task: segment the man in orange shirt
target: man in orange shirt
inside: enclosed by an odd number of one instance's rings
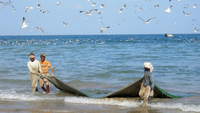
[[[49,76],[48,69],[49,68],[50,68],[52,73],[51,76],[54,76],[54,71],[52,66],[49,61],[48,61],[44,58],[46,57],[44,53],[43,52],[40,56],[41,60],[40,63],[42,71],[44,75],[45,76]],[[43,90],[48,93],[49,93],[49,88],[50,82],[45,78],[40,78],[40,85]],[[45,90],[44,84],[46,84],[46,88]]]

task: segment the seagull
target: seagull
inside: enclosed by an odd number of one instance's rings
[[[199,32],[199,29],[196,29],[196,27],[194,32]]]
[[[174,35],[165,33],[165,37],[171,37],[175,38]]]
[[[97,4],[94,2],[93,1],[92,6],[95,6]]]
[[[86,12],[84,11],[80,11],[80,13],[85,12],[85,15],[90,16],[91,16],[91,12],[96,11],[98,11],[98,9],[93,9],[91,10]]]
[[[102,25],[105,25],[103,24],[105,23],[101,22]]]
[[[43,10],[45,9],[40,9],[40,12]]]
[[[39,29],[44,33],[43,29],[41,27],[37,27],[35,28]]]
[[[31,6],[27,7],[26,6],[26,11],[24,12],[27,12],[31,9],[33,9],[33,7],[29,7]]]
[[[172,5],[168,7],[166,11],[165,9],[165,12],[171,13],[171,9]]]
[[[179,1],[183,1],[181,0],[176,0]]]
[[[41,13],[49,13],[49,11],[44,11]]]
[[[183,12],[187,18],[189,15],[190,14],[192,13],[190,13],[186,14],[184,10]]]
[[[138,4],[136,5],[135,6],[135,7],[140,6],[142,5]]]
[[[123,11],[122,7],[119,12],[122,13],[122,9]]]
[[[62,2],[57,2],[57,5],[60,5],[61,3]]]
[[[104,17],[102,17],[97,20],[100,20]]]
[[[37,6],[39,9],[41,5],[39,4]]]
[[[68,23],[63,22],[63,24],[65,27]]]
[[[1,3],[3,3],[6,7],[7,4],[1,1],[0,2]]]
[[[144,11],[141,6],[139,10],[140,11]]]
[[[133,14],[135,14],[137,12],[135,11]]]
[[[27,27],[29,25],[26,25],[25,21],[25,17],[23,17],[22,26],[20,29],[23,29]]]
[[[7,2],[5,3],[1,1],[0,2],[1,3],[5,5],[5,6],[8,5],[13,6],[11,7],[16,8],[14,6],[10,4],[12,2]]]
[[[138,18],[140,18],[144,23],[145,24],[149,24],[149,21],[156,18],[156,17],[151,18],[146,21],[143,20],[143,19],[138,16]]]
[[[155,4],[154,8],[155,7],[157,7],[155,6],[159,7],[159,4]]]
[[[93,1],[91,0],[86,0],[89,1]]]
[[[98,14],[100,14],[104,11],[98,11]]]
[[[107,30],[107,28],[111,28],[109,26],[108,27],[100,28],[100,30],[101,34],[104,30]]]
[[[188,9],[188,7],[186,6],[184,6],[184,9]]]
[[[100,8],[104,8],[105,5],[103,4],[101,4]]]
[[[196,4],[197,5],[196,3],[193,7],[194,8],[196,8]]]
[[[124,4],[123,8],[126,8],[127,10],[126,4]]]

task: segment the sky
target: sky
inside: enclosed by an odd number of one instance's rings
[[[196,33],[194,32],[195,28],[200,29],[200,0],[181,0],[183,1],[172,0],[169,3],[169,0],[103,0],[94,0],[90,1],[84,0],[11,0],[11,5],[6,5],[6,6],[2,3],[0,3],[0,35],[66,35],[83,35],[116,34],[162,34],[166,33],[177,34],[198,34],[200,31]],[[93,15],[89,16],[85,15],[85,13],[80,13],[80,11],[89,11],[92,9],[98,9],[98,11],[94,11],[91,14]],[[28,27],[21,29],[22,25],[22,20],[24,16]],[[149,20],[149,24],[144,24],[144,23],[139,17],[146,21],[151,18],[156,17],[150,21]],[[172,4],[171,13],[164,12],[167,9]],[[27,12],[25,12],[27,6],[34,7]],[[108,27],[109,27],[101,33],[100,28]],[[49,13],[44,13],[40,12],[40,9],[45,9],[42,11],[49,11]],[[183,11],[186,13],[191,13],[187,18],[184,14]],[[105,5],[105,8],[100,8],[101,3]],[[35,27],[41,27],[44,31],[44,33],[39,29]],[[9,0],[0,0],[0,1],[5,2],[9,2]],[[91,6],[94,1],[96,4],[95,6]],[[159,7],[155,7],[154,8],[155,4],[159,4]],[[65,27],[63,24],[63,22],[68,23]],[[118,12],[123,7],[122,13]],[[40,3],[41,8],[36,7]],[[60,5],[57,5],[57,1],[61,3]],[[98,12],[99,11],[103,11],[100,15]],[[125,3],[127,8],[123,8]],[[196,9],[192,7],[196,4]],[[141,8],[144,10],[142,11],[138,10]],[[12,4],[15,8],[11,8]],[[15,9],[15,12],[12,10]]]

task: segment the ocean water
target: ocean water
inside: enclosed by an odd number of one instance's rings
[[[143,76],[143,62],[151,62],[154,67],[154,77],[156,85],[168,92],[175,95],[184,96],[184,98],[178,99],[170,99],[150,101],[148,105],[156,109],[176,109],[183,112],[200,112],[200,61],[200,34],[174,34],[175,38],[169,38],[164,36],[163,34],[157,35],[149,34],[151,35],[56,35],[50,36],[46,35],[38,36],[0,36],[0,100],[4,101],[5,100],[14,101],[18,100],[23,101],[62,101],[66,103],[81,104],[93,104],[111,106],[119,106],[125,108],[133,108],[143,105],[137,100],[125,100],[121,101],[113,99],[100,99],[100,98],[117,90],[139,79]],[[46,59],[49,60],[54,68],[54,75],[74,87],[93,97],[94,98],[88,98],[78,97],[56,89],[51,83],[49,94],[45,94],[39,86],[39,92],[31,95],[31,87],[29,75],[29,71],[27,67],[27,63],[29,60],[29,53],[32,52],[36,55],[36,59],[40,61],[40,53],[46,53]]]

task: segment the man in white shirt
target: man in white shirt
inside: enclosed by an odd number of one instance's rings
[[[35,60],[35,55],[32,53],[31,52],[29,56],[30,60],[27,64],[27,65],[29,69],[30,78],[32,86],[32,93],[33,93],[37,90],[38,78],[39,74],[41,77],[43,74],[40,63],[38,60]]]

